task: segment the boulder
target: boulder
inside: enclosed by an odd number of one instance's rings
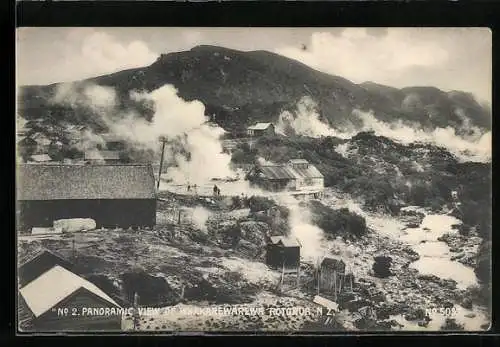
[[[384,278],[388,277],[392,275],[393,275],[391,271],[390,270],[392,259],[391,257],[385,256],[377,256],[379,257],[375,257],[375,261],[372,267],[374,274],[375,277]]]
[[[53,225],[54,229],[60,229],[64,232],[75,232],[93,230],[96,228],[96,224],[95,220],[88,218],[75,218],[73,219],[63,219],[54,221]]]
[[[464,308],[468,309],[472,309],[473,304],[471,299],[469,298],[464,298],[461,303],[460,305]]]

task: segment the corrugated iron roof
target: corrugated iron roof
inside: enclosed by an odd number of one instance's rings
[[[142,164],[124,165],[95,165],[61,164],[56,165],[42,164],[19,164],[17,174],[17,200],[60,200],[83,199],[155,199],[155,181],[151,165]]]
[[[120,158],[120,153],[117,151],[101,150],[103,151],[89,151],[85,152],[85,160],[119,160]]]
[[[27,305],[34,315],[38,317],[46,312],[80,288],[84,288],[89,291],[119,308],[120,307],[113,299],[92,283],[60,266],[57,265],[52,268],[19,290]]]
[[[298,178],[298,174],[292,168],[285,165],[264,165],[260,167],[260,171],[264,176],[266,178],[270,180],[290,179],[294,179]]]
[[[249,130],[264,130],[268,128],[268,127],[272,125],[272,123],[258,123],[254,125],[248,127]]]
[[[320,171],[313,165],[310,164],[306,167],[293,167],[290,165],[264,165],[260,166],[260,171],[264,176],[266,178],[270,180],[290,179],[311,178],[324,178]]]
[[[299,176],[303,178],[322,178],[324,177],[318,169],[313,165],[310,164],[306,167],[294,167],[293,169],[298,175]]]

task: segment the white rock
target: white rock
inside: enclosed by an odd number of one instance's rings
[[[76,232],[86,230],[94,230],[96,227],[96,223],[93,219],[87,218],[77,218],[73,219],[63,219],[54,221],[54,229],[60,228],[64,232]]]

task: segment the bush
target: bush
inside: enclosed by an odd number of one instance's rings
[[[249,199],[248,204],[249,202],[250,211],[253,212],[266,211],[276,205],[274,201],[270,199],[264,197],[256,196],[251,196]]]
[[[316,201],[311,201],[311,209],[313,222],[325,232],[327,236],[333,237],[342,236],[348,238],[359,238],[366,234],[368,231],[365,218],[345,208],[334,210],[324,205],[320,202]]]
[[[464,330],[464,329],[463,325],[458,324],[455,319],[447,318],[445,322],[441,327],[441,330],[452,331],[457,331]]]

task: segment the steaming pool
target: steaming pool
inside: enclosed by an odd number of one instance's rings
[[[434,275],[443,279],[452,279],[457,281],[457,288],[464,289],[472,285],[477,285],[477,279],[473,269],[456,261],[450,260],[450,247],[444,242],[436,240],[445,234],[455,234],[458,232],[452,229],[452,225],[457,224],[461,224],[461,221],[454,217],[446,215],[432,214],[428,214],[424,218],[420,226],[416,228],[409,228],[405,230],[406,234],[399,237],[402,242],[409,244],[413,250],[419,254],[420,259],[409,266],[416,269],[423,274]]]

